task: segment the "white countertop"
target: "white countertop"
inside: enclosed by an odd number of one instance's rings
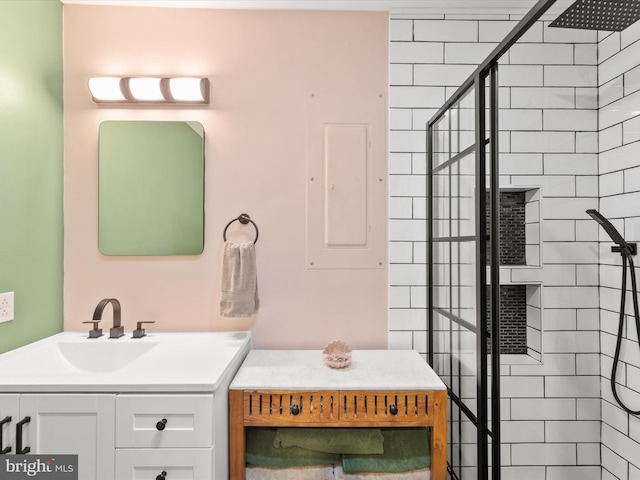
[[[123,338],[109,339],[107,335],[97,339],[87,339],[87,332],[64,332],[0,355],[0,392],[214,392],[231,372],[235,370],[251,347],[251,332],[169,332],[151,333],[140,339],[132,339],[129,331]]]
[[[324,363],[324,356],[320,350],[251,350],[231,384],[230,389],[241,390],[383,390],[441,390],[446,389],[445,385],[418,353],[411,350],[357,350],[352,352],[352,363],[345,368],[338,369],[331,368]]]

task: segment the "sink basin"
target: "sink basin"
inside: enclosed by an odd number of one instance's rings
[[[129,334],[117,339],[111,339],[106,336],[96,339],[89,339],[86,332],[63,332],[0,355],[0,392],[138,392],[209,392],[216,391],[229,368],[237,368],[251,347],[251,332],[154,332],[141,339],[133,339]]]
[[[56,343],[59,352],[64,359],[78,369],[90,372],[110,372],[119,370],[146,353],[157,345],[157,342],[131,342],[123,343],[115,339],[105,342],[60,342]]]

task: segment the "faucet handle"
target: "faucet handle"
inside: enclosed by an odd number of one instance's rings
[[[101,320],[91,320],[89,321],[84,321],[81,323],[86,324],[93,324],[93,328],[89,331],[89,337],[87,338],[98,338],[103,335],[102,330],[103,329],[98,328],[98,324],[99,324]]]
[[[141,338],[146,335],[145,331],[146,330],[142,328],[142,324],[149,323],[155,323],[155,321],[138,321],[137,324],[136,328],[133,332],[133,334],[132,338]]]

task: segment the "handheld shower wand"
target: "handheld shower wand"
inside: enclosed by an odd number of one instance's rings
[[[613,395],[618,404],[629,414],[640,415],[640,410],[633,410],[624,404],[618,394],[615,380],[619,361],[622,339],[624,331],[624,327],[627,278],[626,272],[627,268],[627,263],[629,264],[632,287],[632,294],[635,323],[639,340],[640,338],[640,310],[638,304],[638,295],[637,286],[633,256],[637,254],[637,243],[626,242],[614,226],[594,208],[586,211],[597,223],[601,225],[617,246],[612,247],[612,252],[620,253],[622,257],[622,272],[621,301],[616,345],[610,381]]]
[[[637,255],[637,243],[627,243],[615,227],[602,215],[596,209],[590,209],[585,212],[590,215],[599,225],[601,225],[606,232],[617,246],[618,247],[612,247],[612,252],[619,252],[624,255]]]

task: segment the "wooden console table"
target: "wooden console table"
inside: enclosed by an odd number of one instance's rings
[[[245,480],[245,428],[258,426],[343,427],[402,427],[425,426],[431,427],[431,480],[446,480],[447,404],[447,393],[445,385],[417,352],[406,350],[360,350],[352,352],[353,362],[345,369],[333,369],[324,364],[324,356],[320,351],[302,350],[251,350],[230,386],[229,394],[230,462],[230,480]]]

